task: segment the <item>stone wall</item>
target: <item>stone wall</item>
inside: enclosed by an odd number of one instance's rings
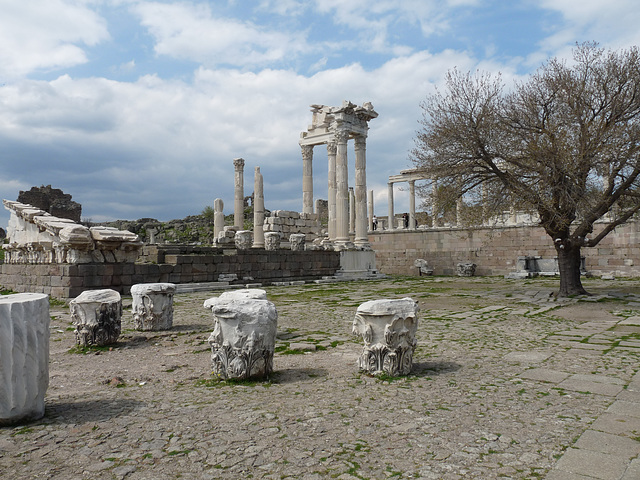
[[[410,275],[418,275],[418,269],[413,265],[416,259],[425,259],[436,275],[456,275],[456,263],[471,262],[477,264],[476,275],[505,275],[516,271],[516,263],[519,256],[538,256],[548,259],[556,258],[556,252],[549,237],[542,228],[531,226],[511,226],[498,228],[477,228],[471,229],[457,228],[410,231],[377,232],[369,234],[369,239],[376,254],[376,265],[380,273]],[[597,276],[608,274],[625,277],[640,277],[640,221],[636,220],[620,227],[610,234],[596,247],[582,249],[587,272]],[[595,233],[600,227],[596,224]]]
[[[264,232],[279,232],[283,241],[288,241],[290,234],[305,234],[308,242],[312,242],[318,235],[320,230],[320,224],[317,214],[303,213],[281,210],[274,210],[264,219]]]
[[[340,267],[340,252],[316,251],[291,251],[287,250],[267,251],[261,249],[240,251],[234,249],[215,251],[209,254],[197,253],[164,253],[164,263],[122,263],[108,264],[100,263],[78,264],[1,264],[0,285],[18,292],[45,293],[60,299],[74,298],[87,289],[111,288],[123,294],[129,294],[131,286],[138,283],[170,282],[176,283],[216,282],[220,274],[237,274],[239,284],[257,282],[267,284],[271,282],[297,280],[310,280],[334,275]]]

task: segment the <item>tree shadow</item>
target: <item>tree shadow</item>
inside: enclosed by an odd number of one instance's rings
[[[115,417],[127,414],[145,404],[137,400],[117,398],[119,399],[106,399],[74,401],[48,401],[45,406],[45,416],[37,422],[52,424],[82,424],[92,422],[97,422],[109,420]]]

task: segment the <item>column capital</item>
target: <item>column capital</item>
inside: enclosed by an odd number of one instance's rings
[[[336,142],[331,141],[333,142],[327,142],[327,151],[328,155],[333,155],[334,157],[337,153],[337,147]]]
[[[243,168],[245,162],[243,158],[235,158],[234,160],[233,158],[233,163],[236,170]]]
[[[302,145],[301,147],[303,160],[309,160],[313,158],[313,145]]]
[[[345,130],[339,130],[335,132],[334,136],[336,143],[341,144],[346,144],[348,140],[349,136],[349,132]]]

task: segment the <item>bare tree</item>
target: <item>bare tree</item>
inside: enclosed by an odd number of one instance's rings
[[[527,81],[516,84],[511,91],[506,91],[501,77],[484,73],[464,74],[454,69],[447,74],[446,92],[430,95],[421,105],[423,116],[410,159],[438,184],[453,187],[433,190],[465,198],[467,204],[484,205],[475,212],[496,212],[511,207],[537,214],[540,224],[551,238],[557,251],[560,276],[560,295],[586,294],[580,279],[581,248],[595,246],[616,227],[630,219],[640,208],[640,53],[637,47],[621,51],[605,51],[592,42],[575,47],[573,63],[553,59],[542,65]]]

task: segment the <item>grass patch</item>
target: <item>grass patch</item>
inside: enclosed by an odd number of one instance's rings
[[[72,354],[80,354],[84,355],[89,354],[94,354],[100,352],[110,351],[113,347],[113,345],[97,346],[94,345],[88,346],[75,345],[68,350],[67,353]]]

